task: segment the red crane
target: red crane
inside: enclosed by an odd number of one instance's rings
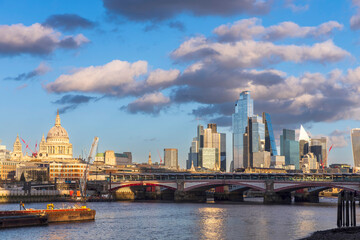
[[[21,138],[21,139],[25,145],[27,150],[28,148],[29,150],[32,154],[33,157],[37,157],[38,152],[37,152],[36,148],[37,150],[37,143],[36,141],[35,148],[35,152],[34,152],[30,149],[29,144],[26,143],[24,139]]]
[[[157,151],[159,155],[160,161],[160,166],[162,164],[162,160],[161,156],[159,152],[159,150],[157,150]]]

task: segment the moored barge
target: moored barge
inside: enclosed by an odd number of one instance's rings
[[[43,215],[47,216],[48,223],[61,222],[82,221],[91,220],[95,220],[96,211],[85,206],[79,207],[68,208],[54,209],[53,205],[49,203],[47,209],[29,209],[10,211],[0,211],[0,217],[23,216],[30,216]]]

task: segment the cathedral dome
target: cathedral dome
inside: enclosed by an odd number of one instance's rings
[[[69,142],[69,137],[67,132],[61,125],[59,113],[58,111],[56,118],[55,125],[49,131],[47,135],[46,141],[49,142]]]
[[[52,138],[64,138],[69,139],[67,131],[61,126],[53,126],[49,131],[47,135],[47,140],[51,139]]]

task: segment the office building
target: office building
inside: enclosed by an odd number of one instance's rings
[[[354,168],[360,169],[360,128],[355,128],[351,130],[351,136],[352,150],[353,154]]]
[[[253,101],[250,96],[250,91],[243,91],[240,95],[239,99],[235,102],[235,111],[232,117],[233,144],[233,162],[234,170],[245,167],[243,162],[244,158],[243,141],[246,128],[248,122],[248,118],[253,116]]]
[[[164,149],[164,165],[166,168],[173,169],[178,169],[178,149],[172,148],[168,148]]]
[[[262,116],[263,120],[263,122],[265,125],[265,151],[270,152],[271,154],[271,156],[273,156],[277,155],[277,151],[275,138],[274,136],[272,124],[270,115],[267,113],[263,112]]]
[[[310,142],[310,151],[314,153],[317,158],[317,161],[322,168],[322,166],[326,167],[327,165],[327,139],[324,137],[320,137],[322,138],[312,138]]]
[[[299,162],[299,142],[295,140],[295,130],[283,129],[283,133],[280,137],[280,151],[282,156],[285,156],[285,165],[293,165],[296,169],[300,169]]]
[[[217,124],[211,123],[204,129],[203,125],[198,125],[197,130],[197,136],[193,140],[190,147],[188,155],[187,165],[187,169],[190,169],[192,165],[196,168],[204,168],[213,170],[217,170],[226,171],[226,135],[223,133],[217,133]],[[211,154],[215,154],[215,156],[210,156]]]

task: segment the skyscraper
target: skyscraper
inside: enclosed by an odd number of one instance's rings
[[[235,112],[232,116],[232,120],[233,142],[233,159],[234,169],[240,168],[244,168],[243,157],[243,148],[244,144],[243,141],[245,130],[248,122],[248,118],[253,116],[253,101],[250,96],[250,91],[244,91],[240,94],[240,98],[236,101],[235,106]]]
[[[280,151],[282,156],[285,156],[285,165],[294,165],[295,169],[299,169],[299,142],[295,140],[295,130],[283,129],[283,135],[280,136]]]
[[[178,149],[171,148],[167,148],[165,149],[164,150],[164,164],[166,168],[178,169]]]
[[[205,130],[202,125],[198,125],[197,130],[197,136],[193,139],[188,156],[187,167],[189,170],[193,163],[194,167],[200,167],[217,170],[226,171],[226,135],[222,133],[217,133],[217,124],[212,123],[207,125],[209,126]]]
[[[244,161],[243,159],[244,168],[252,168],[257,167],[266,168],[270,167],[271,154],[270,151],[265,151],[265,125],[262,118],[259,116],[254,116],[248,119],[248,123],[246,129],[246,131],[243,136],[243,153]]]
[[[360,168],[360,128],[356,128],[351,130],[351,139],[353,155],[354,165],[355,168]]]
[[[311,148],[310,146],[311,152],[312,152],[316,155],[319,165],[327,166],[327,139],[324,137],[316,138],[318,139],[312,138],[311,141]],[[314,148],[314,152],[313,150]]]
[[[277,154],[276,142],[275,139],[272,126],[270,114],[263,112],[262,116],[263,120],[263,122],[265,125],[265,151],[267,151],[271,153],[271,156],[276,156]]]

